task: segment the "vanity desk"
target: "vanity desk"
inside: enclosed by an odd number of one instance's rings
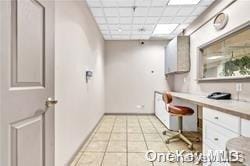
[[[202,116],[203,122],[202,126],[203,142],[202,140],[203,146],[203,153],[205,153],[209,150],[225,150],[228,140],[241,136],[250,137],[250,102],[245,102],[233,100],[217,100],[209,99],[206,97],[187,93],[171,92],[172,96],[176,99],[185,101],[186,103],[190,103],[194,104],[202,110]],[[162,94],[162,92],[155,92],[157,95]]]
[[[207,97],[192,94],[175,92],[171,92],[173,97],[193,103],[201,107],[202,109],[202,113],[203,123],[202,127],[203,133],[203,153],[205,153],[209,150],[225,150],[227,141],[233,138],[240,136],[250,137],[250,102],[245,102],[233,100],[216,100],[205,98]]]

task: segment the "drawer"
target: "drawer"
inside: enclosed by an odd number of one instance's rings
[[[235,132],[236,133],[240,133],[240,118],[232,115],[221,112],[211,109],[204,107],[203,110],[203,119],[205,119],[209,121],[219,125],[230,130]]]
[[[211,161],[209,162],[205,162],[201,165],[204,166],[229,166],[229,163],[225,162],[220,162],[216,161],[218,162],[214,161],[213,162]],[[211,151],[214,151],[214,153],[216,153],[215,150],[210,145],[206,144],[204,144],[203,147],[203,154],[206,155],[209,153],[211,154]]]
[[[217,125],[210,122],[206,120],[204,120],[204,131],[202,132],[205,132],[204,135],[205,138],[203,138],[205,144],[209,144],[213,149],[220,150],[225,150],[226,146],[226,142],[230,139],[238,136],[240,135],[229,130]]]
[[[250,137],[250,120],[242,119],[241,120],[241,135],[246,137]]]

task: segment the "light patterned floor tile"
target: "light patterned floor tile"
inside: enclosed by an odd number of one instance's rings
[[[82,155],[82,152],[79,152],[76,156],[73,161],[70,165],[71,166],[76,166],[76,165],[80,159]]]
[[[146,152],[147,151],[147,147],[145,142],[128,142],[128,152]]]
[[[101,166],[127,166],[127,157],[126,155],[128,154],[124,153],[105,153],[104,159],[103,161],[103,165]]]
[[[145,155],[145,153],[128,153],[128,166],[152,166],[152,163],[146,160]]]
[[[163,142],[161,137],[160,137],[158,133],[156,134],[144,134],[146,141],[153,142]]]
[[[126,146],[127,147],[126,141],[110,141],[108,145],[107,152],[126,152],[127,150]]]
[[[103,159],[104,153],[99,153],[85,152],[81,157],[76,166],[101,166],[101,163]]]
[[[128,133],[142,133],[141,129],[138,127],[128,127],[127,130]]]
[[[166,143],[160,142],[147,142],[148,149],[151,150],[155,151],[156,152],[168,152],[169,151],[166,145],[164,144]]]
[[[140,133],[128,133],[128,141],[144,141],[144,138],[142,134]]]
[[[126,141],[127,137],[126,133],[112,133],[111,136],[110,140],[113,141]]]
[[[108,144],[108,141],[91,141],[87,147],[85,151],[90,152],[105,152],[106,148]]]
[[[172,135],[172,131],[168,131],[166,137],[161,132],[167,130],[165,126],[154,116],[130,116],[120,115],[122,116],[105,115],[89,138],[83,146],[80,153],[76,156],[74,161],[70,166],[115,166],[145,166],[149,165],[160,166],[164,166],[168,165],[175,166],[179,166],[182,164],[180,163],[160,162],[156,161],[153,164],[149,162],[145,162],[143,158],[147,149],[152,150],[156,152],[165,152],[179,150],[187,150],[187,147],[184,142],[179,141],[166,144],[163,141],[168,137]],[[201,151],[202,147],[201,142],[195,143],[194,141],[194,146],[196,151]],[[189,132],[188,135],[195,136],[202,136],[198,133]],[[184,166],[189,166],[193,165],[193,163],[185,163]]]
[[[108,141],[110,136],[110,133],[96,133],[93,138],[94,141]]]

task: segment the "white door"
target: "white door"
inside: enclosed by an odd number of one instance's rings
[[[54,109],[53,104],[56,104],[53,100],[49,102],[49,106],[44,105],[49,97],[53,98],[54,94],[54,4],[52,0],[0,0],[0,31],[0,44],[1,54],[0,59],[1,73],[1,111],[1,122],[0,126],[1,134],[1,166],[54,166]]]

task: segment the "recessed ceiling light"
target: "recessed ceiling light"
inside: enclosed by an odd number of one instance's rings
[[[122,29],[120,28],[119,27],[118,32],[122,32]]]
[[[157,24],[157,25],[153,33],[155,35],[165,35],[169,34],[175,30],[178,25],[179,24]]]
[[[199,0],[170,0],[168,4],[169,5],[195,5],[199,3],[201,1]]]

